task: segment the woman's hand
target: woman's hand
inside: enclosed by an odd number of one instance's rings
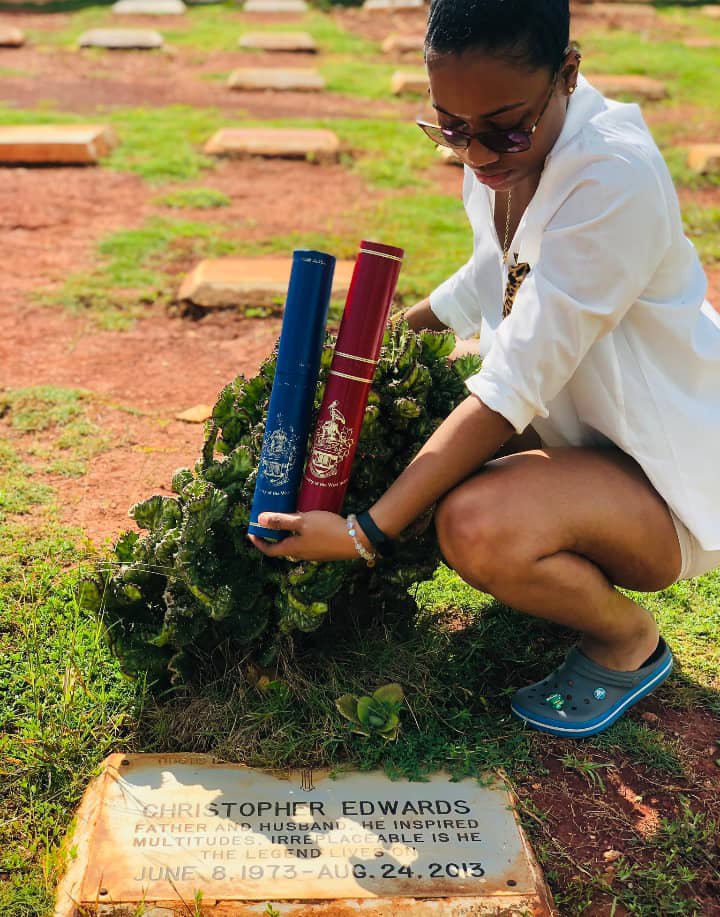
[[[355,559],[358,555],[352,539],[348,534],[345,518],[333,513],[321,511],[312,511],[303,513],[286,514],[267,512],[259,514],[258,524],[266,528],[290,531],[292,535],[277,543],[270,543],[254,535],[248,536],[254,545],[264,554],[271,557],[291,557],[299,560],[318,561],[329,561]],[[363,544],[371,550],[369,544],[363,534],[358,532],[358,536]]]

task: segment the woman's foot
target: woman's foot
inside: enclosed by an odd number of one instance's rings
[[[599,665],[583,653],[579,647],[574,647],[560,666],[544,680],[519,690],[514,696],[511,705],[511,711],[534,729],[556,735],[570,737],[586,737],[602,732],[615,722],[628,708],[650,693],[664,681],[671,672],[673,664],[672,653],[661,637],[659,645],[646,663],[632,671],[614,670]]]

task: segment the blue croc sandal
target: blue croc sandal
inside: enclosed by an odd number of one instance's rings
[[[661,637],[662,654],[659,659],[635,671],[625,672],[609,670],[593,662],[576,647],[572,649],[562,664],[544,680],[519,690],[511,701],[511,712],[539,731],[567,737],[587,737],[602,732],[615,722],[628,708],[650,693],[667,678],[673,668],[673,655]]]

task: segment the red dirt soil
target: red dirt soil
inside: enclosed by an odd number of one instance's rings
[[[548,770],[542,780],[517,789],[520,800],[529,802],[542,819],[530,813],[533,838],[563,853],[557,860],[560,876],[559,886],[581,885],[590,873],[601,876],[613,891],[619,891],[627,880],[618,876],[619,853],[631,864],[641,867],[654,859],[649,846],[663,819],[671,821],[682,817],[682,799],[688,804],[692,812],[703,812],[708,819],[720,819],[720,771],[715,761],[720,753],[720,719],[704,709],[676,711],[662,704],[662,692],[643,701],[628,716],[662,732],[666,739],[678,747],[685,771],[682,776],[668,775],[635,763],[595,769],[604,786],[596,785],[562,762],[565,756],[602,765],[613,761],[616,756],[585,748],[582,743],[544,736],[535,742],[540,761],[538,771]],[[720,839],[714,838],[706,850],[707,864],[695,867],[699,878],[692,886],[693,913],[714,917],[720,914]],[[590,908],[582,910],[583,917],[605,917],[630,913],[619,905],[614,910],[612,893],[594,893]]]
[[[197,404],[213,404],[221,388],[239,373],[252,374],[272,348],[279,332],[278,319],[248,320],[233,312],[212,312],[199,321],[170,316],[160,307],[148,306],[148,314],[130,332],[100,331],[88,318],[30,304],[33,290],[60,285],[69,273],[91,267],[94,241],[111,231],[139,226],[148,215],[169,212],[151,201],[155,194],[141,179],[102,169],[0,169],[0,197],[14,203],[0,215],[5,267],[4,288],[0,297],[0,387],[13,388],[49,384],[87,389],[149,413],[148,417],[132,417],[106,408],[97,419],[114,436],[128,436],[127,448],[118,447],[94,459],[88,474],[81,481],[58,477],[50,482],[57,487],[64,521],[78,523],[98,543],[128,526],[127,509],[133,502],[167,488],[174,468],[195,462],[202,439],[202,427],[171,420],[176,413]],[[322,167],[322,196],[316,193],[316,167],[301,162],[221,162],[209,183],[230,196],[232,205],[223,209],[223,224],[231,224],[233,238],[253,239],[257,233],[251,214],[261,217],[264,236],[288,231],[287,213],[293,213],[293,229],[300,233],[333,226],[332,214],[342,214],[350,200],[362,198],[363,184],[339,166]],[[181,211],[184,218],[212,221],[212,211]]]

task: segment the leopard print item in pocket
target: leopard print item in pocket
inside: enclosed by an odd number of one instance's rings
[[[503,318],[506,318],[511,312],[518,292],[525,278],[531,269],[530,265],[526,263],[518,263],[509,265],[508,270],[508,276],[503,305]]]

